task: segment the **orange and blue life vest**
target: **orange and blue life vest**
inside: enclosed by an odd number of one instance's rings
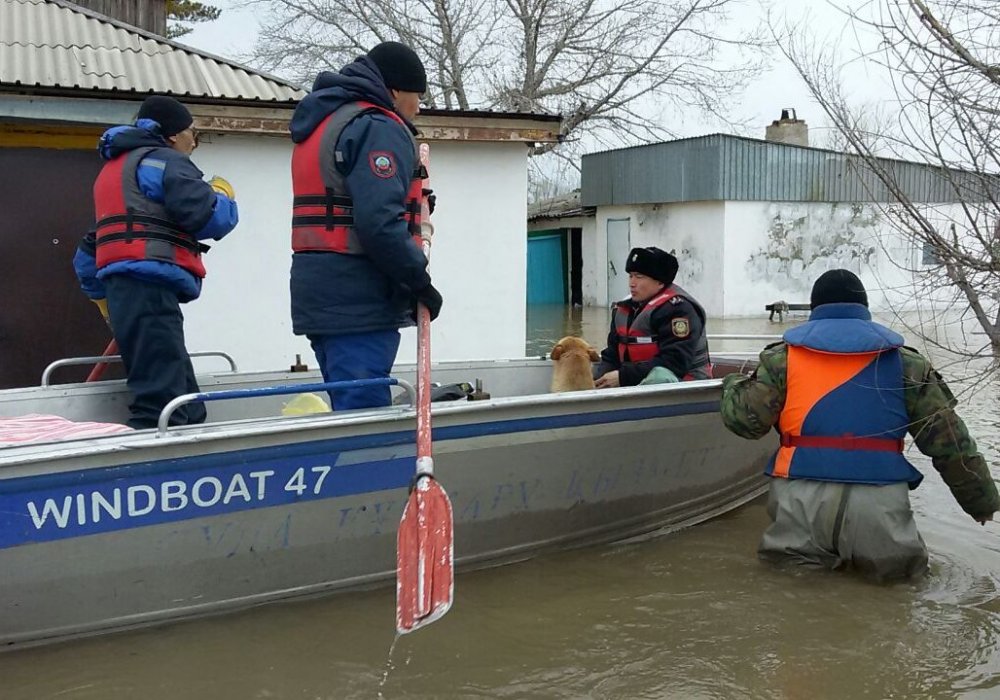
[[[711,378],[712,374],[707,337],[704,331],[706,315],[699,303],[677,285],[670,285],[648,300],[629,324],[629,316],[633,309],[632,302],[627,299],[616,305],[614,320],[618,343],[619,362],[640,362],[653,360],[659,352],[658,338],[652,334],[652,313],[658,308],[676,298],[684,298],[694,307],[702,322],[702,332],[700,337],[692,339],[697,345],[692,367],[682,379],[686,380]]]
[[[353,202],[345,187],[345,179],[336,166],[343,157],[336,147],[342,132],[354,119],[365,113],[376,112],[386,115],[395,121],[407,132],[413,145],[417,165],[411,179],[404,206],[404,218],[416,245],[421,248],[421,209],[423,181],[427,176],[426,169],[420,164],[417,144],[402,118],[394,112],[372,103],[361,101],[346,104],[327,116],[307,138],[294,146],[292,157],[293,207],[292,224],[292,252],[320,251],[358,255],[365,254],[354,229]]]
[[[899,349],[904,343],[902,336],[872,321],[867,308],[859,304],[833,303],[815,307],[807,323],[785,332],[784,339],[787,346],[787,388],[784,406],[779,417],[780,447],[765,470],[769,476],[849,483],[884,484],[907,482],[914,489],[924,477],[902,456],[903,442],[909,423],[904,396],[902,361]]]
[[[209,247],[200,243],[194,236],[176,225],[170,218],[163,204],[148,198],[143,194],[138,184],[137,169],[143,158],[156,149],[151,147],[133,149],[107,162],[97,177],[93,188],[96,216],[96,264],[98,269],[120,261],[157,261],[175,264],[199,278],[204,278],[206,273],[201,256]]]

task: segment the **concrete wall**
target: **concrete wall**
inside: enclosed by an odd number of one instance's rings
[[[602,307],[606,302],[606,233],[608,219],[630,219],[632,247],[654,245],[677,254],[680,265],[677,281],[703,304],[710,316],[749,317],[764,315],[766,304],[781,300],[791,303],[808,302],[813,281],[825,270],[844,267],[858,274],[868,289],[871,308],[878,311],[905,311],[944,307],[955,293],[932,275],[938,268],[923,263],[922,251],[892,226],[880,208],[870,204],[771,202],[693,202],[659,205],[599,207],[593,232],[584,241],[584,304]],[[961,213],[946,206],[925,207],[929,220],[940,222],[943,230],[952,215],[961,221]]]
[[[584,260],[583,291],[585,305],[603,306],[608,303],[607,280],[608,259],[606,241],[607,224],[610,219],[630,219],[630,247],[656,246],[676,254],[680,264],[677,282],[705,305],[709,313],[718,314],[723,310],[724,289],[722,276],[723,258],[722,238],[724,227],[724,205],[720,202],[691,202],[682,204],[606,207],[598,208],[593,230],[584,232],[583,248]],[[615,264],[624,265],[624,259]]]
[[[816,278],[828,269],[843,268],[856,272],[865,284],[873,310],[930,308],[945,301],[947,295],[940,288],[925,289],[926,274],[934,268],[922,263],[922,253],[890,224],[880,207],[869,204],[727,202],[725,206],[725,286],[727,291],[724,312],[728,317],[753,316],[763,313],[766,304],[779,300],[795,303],[808,302],[812,285]]]
[[[527,170],[524,144],[455,143],[432,144],[432,185],[438,196],[432,264],[432,278],[444,297],[442,315],[431,327],[434,360],[523,356],[525,344],[526,239],[525,235]],[[207,175],[222,174],[234,185],[241,216],[240,226],[206,255],[207,277],[202,298],[184,308],[188,350],[225,350],[235,356],[242,370],[280,369],[293,363],[297,352],[313,368],[316,362],[306,339],[292,335],[289,307],[291,181],[289,168],[291,145],[287,139],[261,136],[209,135],[193,156],[194,161]],[[415,360],[415,330],[404,331],[398,359],[401,363]],[[200,359],[198,367],[220,366],[217,361]]]

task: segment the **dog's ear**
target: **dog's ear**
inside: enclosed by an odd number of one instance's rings
[[[550,360],[557,360],[561,357],[564,347],[560,344],[556,344],[552,349],[550,355]]]
[[[601,358],[599,353],[592,347],[588,347],[588,355],[591,361],[596,362],[600,361]]]

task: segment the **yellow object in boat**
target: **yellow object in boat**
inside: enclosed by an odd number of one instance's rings
[[[331,412],[331,410],[324,400],[316,394],[312,393],[303,393],[295,396],[285,404],[281,412],[282,416],[287,416],[306,415]]]

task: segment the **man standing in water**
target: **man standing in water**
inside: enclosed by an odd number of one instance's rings
[[[765,471],[771,479],[767,510],[772,522],[763,535],[758,552],[763,560],[831,569],[852,568],[879,581],[910,578],[927,572],[927,550],[914,522],[907,491],[918,486],[923,477],[902,455],[904,434],[910,432],[919,451],[930,457],[961,508],[982,525],[1000,508],[1000,497],[983,458],[954,407],[958,403],[943,380],[923,356],[904,345],[902,336],[871,320],[866,292],[859,278],[847,270],[830,270],[819,277],[812,288],[810,320],[784,333],[784,340],[766,348],[752,377],[732,373],[724,379],[721,413],[726,427],[741,437],[758,440],[777,428],[781,445]]]

